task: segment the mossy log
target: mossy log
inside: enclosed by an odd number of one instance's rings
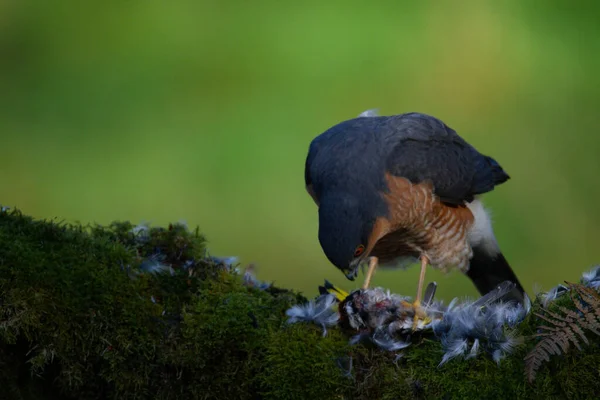
[[[498,364],[484,354],[469,360],[456,359],[438,367],[444,351],[438,341],[425,337],[404,351],[402,357],[363,344],[349,345],[348,334],[331,327],[325,336],[318,326],[303,323],[287,324],[286,310],[307,300],[296,292],[273,287],[260,288],[245,284],[242,275],[229,263],[206,255],[204,236],[181,225],[158,228],[135,227],[129,223],[114,223],[107,227],[74,225],[33,219],[16,211],[0,211],[0,399],[403,399],[407,398],[490,399],[532,399],[595,398],[600,391],[600,338],[591,334],[589,344],[552,358],[542,366],[531,384],[524,375],[524,358],[537,342],[531,336],[543,321],[532,312],[518,329],[528,340]],[[533,309],[540,309],[539,299],[534,302]],[[566,298],[561,304],[572,307]]]

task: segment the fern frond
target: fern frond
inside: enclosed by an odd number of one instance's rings
[[[588,287],[578,284],[570,284],[573,291],[577,293],[582,299],[593,307],[597,309],[600,305],[600,293],[592,288]]]
[[[593,289],[580,284],[574,284],[566,282],[569,288],[569,292],[575,308],[571,309],[561,306],[555,311],[547,309],[540,313],[533,314],[548,324],[537,327],[539,332],[532,337],[540,340],[525,358],[525,373],[529,382],[533,382],[538,371],[544,362],[548,362],[553,355],[562,355],[569,352],[571,344],[581,351],[581,340],[588,346],[589,341],[584,332],[588,331],[600,336],[600,293]]]
[[[574,285],[573,289],[571,292],[571,297],[578,311],[584,315],[585,321],[581,325],[588,330],[599,336],[600,336],[600,295],[596,290],[580,285]],[[574,295],[575,292],[579,297],[579,298]],[[586,302],[587,306],[582,303]]]

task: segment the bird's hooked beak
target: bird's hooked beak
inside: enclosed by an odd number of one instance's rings
[[[368,258],[364,257],[362,257],[351,261],[347,269],[344,269],[343,271],[347,279],[353,282],[358,275],[359,268],[364,265]]]
[[[358,274],[358,268],[354,268],[356,269],[350,269],[344,270],[346,278],[351,281],[354,281]]]

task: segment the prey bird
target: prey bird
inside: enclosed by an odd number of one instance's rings
[[[401,267],[420,260],[421,268],[414,308],[420,310],[427,265],[445,271],[456,268],[468,276],[482,295],[494,290],[501,282],[512,281],[516,286],[504,299],[523,303],[526,293],[503,255],[494,236],[490,218],[479,197],[510,178],[494,159],[480,153],[443,122],[434,117],[419,113],[408,113],[390,116],[374,116],[369,112],[335,125],[312,140],[305,163],[305,188],[318,206],[318,239],[326,257],[352,281],[357,277],[359,266],[368,263],[363,289],[367,289],[376,267]]]

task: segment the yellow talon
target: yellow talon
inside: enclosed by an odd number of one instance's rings
[[[419,299],[412,304],[412,305],[414,312],[412,331],[414,331],[417,329],[419,320],[423,320],[427,317],[426,314],[421,307]]]
[[[415,302],[411,303],[404,301],[402,303],[403,306],[407,308],[412,308],[414,314],[412,327],[412,331],[417,331],[419,321],[423,321],[426,324],[432,321],[430,317],[429,317],[421,306],[420,301],[416,300]]]

